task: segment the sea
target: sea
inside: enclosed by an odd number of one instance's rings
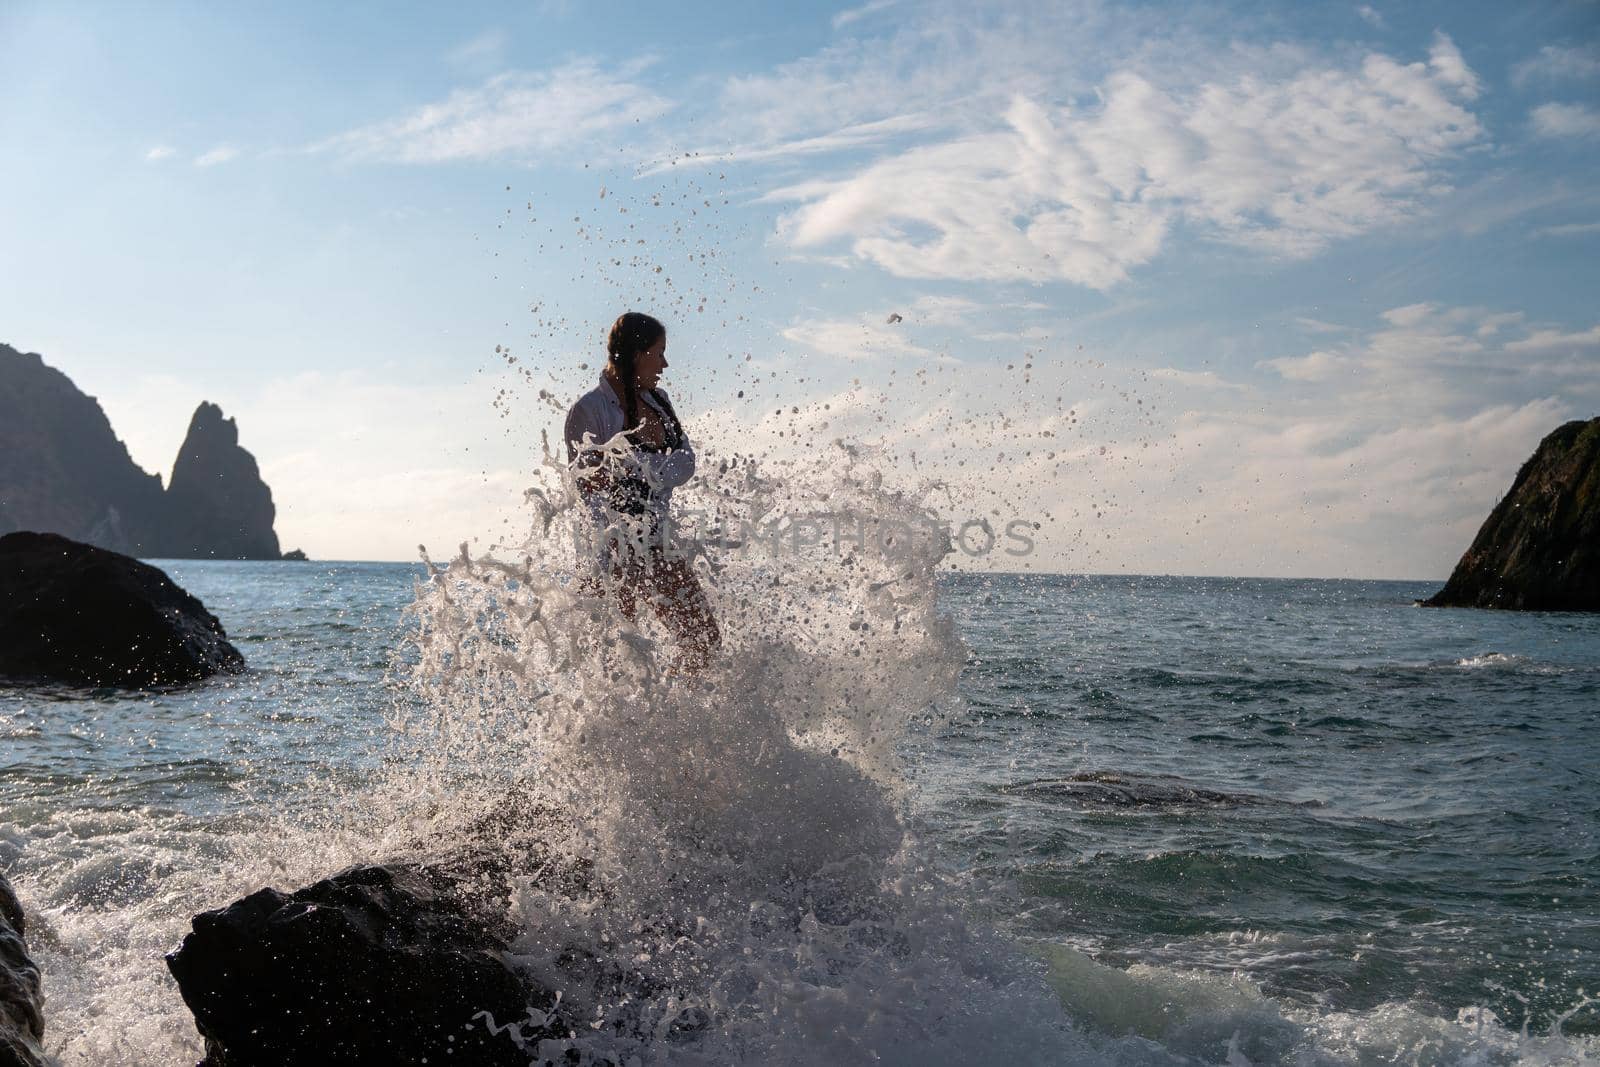
[[[698,688],[651,676],[639,640],[559,647],[579,624],[553,625],[562,588],[538,584],[525,557],[495,569],[467,555],[445,563],[155,561],[218,616],[250,665],[245,673],[157,693],[45,687],[0,689],[0,867],[20,891],[47,994],[47,1047],[62,1065],[193,1064],[204,1050],[162,957],[178,945],[192,916],[269,884],[288,891],[354,863],[415,854],[495,788],[549,789],[597,820],[572,835],[620,890],[601,915],[528,892],[521,920],[644,959],[674,954],[680,984],[658,1018],[698,1003],[711,1023],[693,1040],[599,1026],[609,1007],[568,990],[603,1035],[529,1053],[625,1063],[1578,1064],[1600,1059],[1600,616],[1417,608],[1436,582],[962,573],[935,569],[896,603],[876,580],[857,603],[784,567],[739,587],[744,616],[722,601],[729,672]],[[640,947],[642,914],[677,913],[694,933],[668,946]],[[724,857],[702,900],[659,872]],[[626,695],[608,712],[595,684]],[[582,679],[585,653],[607,663]],[[668,845],[692,826],[695,847]],[[535,590],[539,610],[515,610]]]

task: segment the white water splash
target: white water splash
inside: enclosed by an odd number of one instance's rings
[[[527,869],[506,907],[517,928],[513,958],[536,981],[559,992],[573,1035],[529,1049],[530,1060],[576,1054],[579,1062],[700,1064],[1273,1063],[1579,1064],[1594,1059],[1594,1039],[1522,1035],[1474,1008],[1448,1019],[1402,1003],[1349,1014],[1286,1006],[1242,981],[1139,965],[1121,971],[1051,946],[1020,950],[973,916],[982,889],[936,874],[929,850],[903,830],[897,748],[911,724],[950,710],[964,652],[937,599],[932,542],[812,543],[789,519],[820,510],[909,526],[926,518],[931,492],[895,492],[881,483],[870,457],[844,450],[823,461],[781,469],[707,458],[705,482],[679,503],[719,514],[730,541],[745,527],[780,531],[748,552],[724,547],[704,575],[727,642],[719,661],[698,678],[670,677],[668,639],[649,619],[629,625],[608,599],[579,593],[565,523],[577,516],[570,487],[554,467],[533,495],[527,540],[476,558],[462,553],[419,589],[388,771],[263,825],[208,826],[160,811],[59,815],[6,842],[8,864],[19,876],[49,992],[50,1047],[64,1065],[141,1064],[198,1058],[192,1022],[159,963],[198,910],[220,906],[264,883],[292,889],[355,862],[445,855],[512,796],[533,798],[564,816],[539,828],[548,846],[593,865],[593,892],[565,893]]]

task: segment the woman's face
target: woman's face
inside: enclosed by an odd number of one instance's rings
[[[635,360],[636,378],[639,386],[646,389],[654,389],[662,372],[668,365],[665,355],[666,340],[664,335],[648,348],[640,352]]]

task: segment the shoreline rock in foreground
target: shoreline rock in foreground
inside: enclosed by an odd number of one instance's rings
[[[1432,607],[1471,607],[1549,611],[1600,611],[1600,418],[1569,422],[1547,435],[1518,473],[1507,495],[1495,506],[1443,589],[1421,605]]]
[[[222,909],[195,916],[192,931],[166,961],[206,1043],[205,1067],[245,1067],[320,1062],[363,1064],[434,1063],[478,1067],[526,1067],[538,1039],[568,1032],[547,1018],[558,998],[525,982],[504,959],[507,943],[484,919],[474,916],[457,883],[440,870],[414,865],[356,867],[287,895],[267,887]]]
[[[199,600],[176,585],[161,570],[132,558],[52,534],[17,532],[0,537],[0,678],[139,687],[193,682],[218,672],[243,670],[244,660],[218,621]]]
[[[0,1067],[44,1067],[46,1061],[40,1045],[43,1037],[42,996],[40,973],[28,955],[24,938],[25,928],[24,917],[19,903],[4,875],[0,873]]]

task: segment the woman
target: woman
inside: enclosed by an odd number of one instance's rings
[[[609,358],[596,387],[577,401],[566,418],[565,435],[570,463],[578,470],[578,485],[603,533],[598,578],[610,574],[625,618],[635,619],[639,600],[643,599],[680,643],[678,669],[689,673],[703,668],[720,642],[720,633],[700,585],[688,561],[664,543],[670,494],[695,474],[695,454],[666,394],[656,386],[665,367],[666,329],[656,318],[630,311],[617,318],[606,340]],[[618,526],[625,526],[633,536],[619,536]]]

